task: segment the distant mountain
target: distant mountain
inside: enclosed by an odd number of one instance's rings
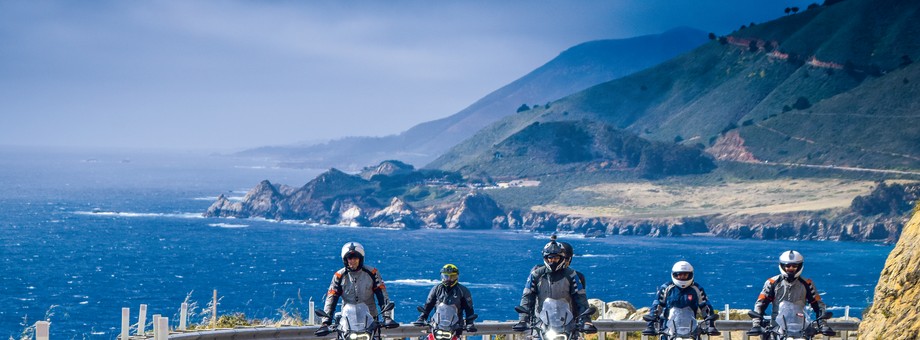
[[[460,169],[462,173],[470,175],[480,174],[500,178],[510,178],[533,177],[553,174],[584,173],[603,171],[620,171],[633,172],[640,177],[655,178],[664,176],[706,173],[715,168],[713,161],[699,149],[668,143],[645,140],[632,133],[616,129],[606,124],[588,121],[563,121],[561,122],[533,123],[490,149],[487,153]]]
[[[645,138],[705,148],[719,159],[759,163],[765,162],[892,169],[920,169],[920,67],[912,61],[920,57],[920,2],[896,0],[847,0],[828,6],[819,6],[763,24],[753,25],[709,42],[690,52],[643,71],[590,88],[545,105],[511,115],[483,129],[428,166],[448,170],[457,170],[477,163],[503,141],[537,122],[568,121],[596,121],[635,133]]]
[[[551,61],[521,78],[493,92],[461,111],[445,118],[420,124],[400,134],[383,137],[351,137],[311,146],[276,146],[253,149],[237,153],[242,156],[270,157],[291,165],[356,169],[388,159],[398,159],[411,164],[424,165],[484,127],[506,116],[514,114],[522,105],[537,106],[601,83],[631,74],[693,49],[706,41],[706,33],[690,28],[677,28],[661,34],[644,36],[627,39],[592,41],[575,46],[563,52]]]

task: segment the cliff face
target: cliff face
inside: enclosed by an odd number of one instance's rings
[[[920,269],[920,211],[915,210],[912,219],[904,226],[900,239],[888,257],[874,294],[874,301],[870,310],[865,315],[859,329],[860,339],[916,339],[920,333]]]

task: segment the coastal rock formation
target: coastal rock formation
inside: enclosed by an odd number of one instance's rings
[[[487,195],[478,192],[474,192],[466,196],[462,201],[458,207],[450,210],[447,215],[445,222],[446,227],[450,229],[490,229],[493,225],[493,221],[504,216],[504,212],[492,198]]]
[[[905,225],[899,240],[887,259],[874,294],[873,303],[868,312],[863,313],[864,319],[860,325],[859,331],[861,339],[915,339],[920,333],[920,310],[917,305],[920,300],[920,245],[920,210],[915,209],[912,219]]]
[[[391,176],[398,175],[404,175],[412,173],[415,170],[413,166],[397,160],[388,160],[382,162],[376,166],[372,167],[366,167],[360,172],[359,176],[366,180],[371,180],[374,176],[379,175]]]
[[[406,228],[414,229],[423,225],[422,220],[417,215],[413,208],[402,200],[398,198],[394,197],[391,201],[389,206],[374,213],[370,220],[370,225],[376,227],[399,229]]]

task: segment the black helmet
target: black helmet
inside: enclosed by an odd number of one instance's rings
[[[451,287],[457,284],[459,276],[459,271],[458,267],[452,264],[445,264],[440,271],[441,275],[441,283],[447,287]]]
[[[551,271],[556,271],[565,267],[567,253],[565,249],[562,244],[556,242],[556,236],[555,234],[550,237],[551,241],[545,245],[542,252],[545,266]],[[549,259],[554,257],[558,257],[559,259],[556,263],[551,263]]]
[[[565,268],[569,267],[573,258],[574,254],[574,249],[573,247],[570,243],[566,242],[559,242],[562,246],[565,253],[566,254],[564,263],[563,268]]]

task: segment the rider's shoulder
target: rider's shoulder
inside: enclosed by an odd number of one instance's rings
[[[767,283],[771,285],[776,283],[782,280],[782,275],[780,274],[768,278],[765,283]]]
[[[545,266],[546,265],[540,264],[536,265],[531,269],[531,274],[540,274],[544,273],[546,269]]]
[[[362,270],[375,275],[378,273],[378,270],[375,268],[367,265],[363,265],[362,268]]]
[[[347,268],[343,267],[335,272],[334,275],[335,278],[340,278],[347,272]]]

